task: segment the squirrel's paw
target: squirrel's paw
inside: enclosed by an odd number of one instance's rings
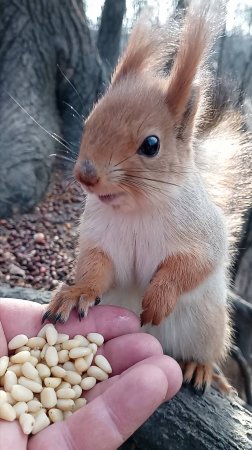
[[[191,384],[196,394],[202,394],[213,384],[222,394],[227,395],[233,395],[235,392],[234,388],[230,385],[224,375],[220,373],[216,374],[211,364],[201,364],[193,361],[180,364],[183,372],[183,379],[185,384]]]
[[[162,289],[158,289],[155,285],[150,284],[145,294],[143,299],[142,306],[143,311],[141,314],[141,324],[142,326],[149,323],[153,325],[158,325],[172,312],[173,308],[176,303],[176,299],[170,291],[168,294],[167,290]]]
[[[65,323],[68,319],[72,309],[76,308],[80,320],[87,316],[89,308],[100,303],[100,299],[92,289],[89,289],[85,286],[81,284],[71,285],[69,286],[63,283],[54,294],[52,299],[50,302],[47,310],[43,316],[42,323],[46,320],[48,320],[54,323],[60,322],[61,323]]]

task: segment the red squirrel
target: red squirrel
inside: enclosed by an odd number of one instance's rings
[[[234,165],[237,149],[247,145],[239,130],[241,123],[238,113],[230,111],[208,124],[208,119],[211,114],[208,98],[211,81],[206,65],[206,58],[216,37],[216,22],[221,26],[222,21],[218,2],[203,2],[199,5],[190,4],[180,29],[172,19],[167,26],[167,33],[157,28],[151,29],[141,21],[133,31],[127,47],[116,68],[107,91],[94,107],[86,122],[79,155],[74,170],[75,175],[87,194],[85,210],[82,215],[79,232],[79,253],[76,263],[74,285],[63,283],[54,294],[44,318],[57,322],[66,322],[73,307],[77,310],[80,319],[86,316],[89,308],[99,303],[102,296],[103,303],[124,306],[140,314],[143,328],[158,338],[165,352],[180,361],[186,383],[191,381],[196,389],[203,390],[213,382],[217,382],[222,392],[229,392],[231,388],[226,379],[215,371],[215,366],[225,358],[230,345],[230,331],[227,295],[229,283],[228,265],[230,260],[228,220],[224,216],[231,198],[220,161],[226,158],[226,167]],[[173,59],[169,71],[165,70],[166,58]],[[224,212],[218,205],[217,196],[224,201]],[[210,184],[208,173],[211,169],[212,180]]]

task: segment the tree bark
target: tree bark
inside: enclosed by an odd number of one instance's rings
[[[97,41],[97,47],[100,55],[107,69],[108,76],[110,75],[115,66],[119,56],[120,50],[121,34],[123,18],[126,10],[126,0],[105,0],[101,18]]]
[[[101,89],[106,79],[98,53],[92,41],[80,0],[41,0],[37,3],[33,0],[0,0],[1,8],[0,39],[0,58],[1,62],[0,73],[0,217],[6,217],[16,213],[29,211],[41,199],[48,185],[53,160],[49,155],[55,153],[60,146],[44,129],[62,136],[68,141],[74,144],[77,153],[82,130],[83,122],[82,116],[86,115]],[[58,65],[74,86],[78,86],[78,94],[59,71]],[[22,106],[39,125],[32,120],[10,96],[10,95]],[[73,115],[67,103],[77,110],[77,120]],[[65,144],[69,149],[70,153],[74,151],[72,145]]]
[[[238,450],[251,450],[252,446],[252,414],[235,402],[231,402],[219,394],[213,389],[208,393],[200,397],[187,388],[182,388],[182,390],[170,401],[159,408],[153,415],[120,449],[123,450]]]

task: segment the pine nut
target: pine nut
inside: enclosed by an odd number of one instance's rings
[[[28,337],[26,335],[22,334],[18,335],[17,335],[10,340],[8,344],[8,348],[9,350],[13,350],[18,349],[18,348],[26,345],[28,341]]]
[[[64,388],[57,390],[56,394],[58,399],[74,399],[76,394],[74,390],[70,388]]]
[[[46,340],[44,338],[40,337],[33,337],[28,339],[27,345],[32,349],[42,349],[46,342]]]
[[[53,366],[55,367],[51,367],[51,372],[54,377],[58,377],[62,378],[64,377],[66,373],[65,369],[59,366]]]
[[[40,358],[41,360],[45,358],[45,354],[47,349],[48,349],[49,345],[47,342],[43,347],[40,354]]]
[[[58,354],[56,350],[53,346],[49,346],[46,351],[45,356],[45,360],[47,364],[49,367],[56,366],[57,366],[58,362]]]
[[[79,341],[80,343],[79,347],[80,346],[81,347],[85,347],[89,346],[89,342],[84,336],[80,335],[75,335],[74,338],[75,339]]]
[[[69,361],[67,361],[63,364],[63,368],[65,371],[70,370],[74,371],[75,370],[75,366],[73,362]]]
[[[62,421],[87,403],[86,399],[81,397],[82,392],[90,389],[95,386],[97,380],[105,380],[112,371],[111,367],[107,359],[100,355],[95,356],[98,346],[104,342],[104,338],[98,333],[90,333],[87,338],[78,334],[71,340],[67,334],[59,333],[52,324],[46,324],[40,331],[37,336],[29,338],[21,334],[14,337],[8,344],[8,349],[15,352],[11,357],[6,356],[0,357],[0,385],[4,386],[4,391],[0,389],[0,410],[6,420],[14,420],[15,417],[19,419],[21,428],[25,434],[35,434],[53,422]],[[94,358],[96,366],[91,366]]]
[[[96,378],[92,376],[89,376],[87,377],[83,379],[82,378],[81,384],[81,388],[84,390],[88,390],[92,389],[95,385],[96,383]]]
[[[19,385],[24,387],[28,389],[34,393],[40,393],[42,390],[43,389],[41,384],[37,382],[27,378],[23,376],[22,375],[19,379],[18,377],[18,383]],[[31,400],[30,398],[29,400]]]
[[[11,392],[13,386],[17,384],[17,377],[15,373],[11,371],[7,370],[4,377],[4,390],[7,392]]]
[[[11,406],[15,405],[16,401],[12,395],[10,395],[12,394],[8,392],[6,393],[7,397],[7,401]]]
[[[72,349],[80,346],[80,341],[77,339],[71,339],[62,343],[62,349],[69,350],[71,350]]]
[[[58,359],[60,364],[63,364],[69,360],[69,354],[68,350],[60,350],[58,353]]]
[[[72,359],[78,358],[82,357],[87,356],[92,353],[91,349],[87,347],[76,347],[78,348],[74,348],[69,351],[69,357]]]
[[[74,412],[81,408],[82,407],[86,405],[87,401],[85,398],[80,398],[76,399],[74,404],[73,411]]]
[[[27,401],[28,412],[30,413],[34,413],[40,411],[42,409],[42,405],[41,402],[36,399],[32,400],[31,399],[28,403]]]
[[[72,385],[80,384],[81,380],[81,376],[77,373],[73,371],[66,371],[66,375],[64,376],[64,380],[68,382]]]
[[[27,403],[22,401],[23,402],[18,402],[14,405],[13,406],[14,410],[15,409],[16,414],[16,418],[18,418],[23,414],[27,412],[28,412],[28,407]]]
[[[90,343],[88,347],[90,348],[93,354],[96,354],[98,348],[97,344],[93,343]]]
[[[42,391],[40,396],[41,400],[42,406],[49,409],[54,407],[56,405],[57,401],[57,397],[54,389],[50,387],[45,387]]]
[[[64,420],[63,412],[59,409],[55,408],[53,408],[49,410],[48,414],[52,422],[55,423]]]
[[[7,393],[5,391],[1,390],[0,391],[0,405],[7,402]]]
[[[87,339],[92,343],[95,343],[98,347],[102,345],[104,342],[104,338],[101,334],[97,333],[90,333],[87,335]]]
[[[42,363],[38,363],[40,364],[37,364],[36,368],[40,377],[42,380],[47,377],[50,377],[51,373],[49,367]]]
[[[67,388],[71,388],[71,384],[67,382],[63,381],[62,381],[58,387],[57,389],[56,387],[56,392],[58,389]]]
[[[88,376],[95,377],[97,380],[102,381],[106,380],[108,378],[108,374],[98,367],[94,366],[91,366],[87,371]]]
[[[75,361],[74,366],[74,370],[77,370],[78,374],[79,373],[85,372],[88,368],[88,365],[85,359],[86,358],[77,358]]]
[[[62,380],[60,379],[62,378],[56,377],[46,377],[48,378],[44,378],[44,383],[46,387],[50,387],[55,389],[56,388],[60,385]]]
[[[9,357],[7,356],[3,356],[1,357],[0,358],[0,376],[3,376],[5,373],[7,369],[9,361]]]
[[[39,374],[37,369],[28,361],[22,365],[22,373],[25,377],[30,379],[33,380],[37,378]]]
[[[58,399],[57,402],[57,408],[61,410],[62,411],[72,411],[74,407],[75,404],[73,400],[71,399]]]
[[[28,361],[29,361],[30,357],[30,352],[28,351],[22,351],[10,357],[10,361],[15,364],[22,364]]]
[[[26,346],[22,346],[20,347],[15,350],[15,354],[20,352],[23,351],[30,351],[30,347]]]
[[[44,411],[42,411],[38,413],[35,418],[35,423],[33,427],[32,432],[33,435],[37,433],[48,426],[49,424],[50,426],[50,421]]]
[[[76,399],[80,397],[82,393],[82,389],[80,385],[73,385],[72,388],[74,390],[75,394],[74,399]]]
[[[47,327],[51,324],[45,324],[39,331],[37,334],[37,337],[41,337],[44,338],[46,337],[46,331]]]
[[[66,341],[69,340],[69,335],[61,333],[58,333],[57,341],[56,344],[61,344]]]
[[[19,420],[20,425],[22,429],[23,433],[27,435],[31,433],[34,425],[35,423],[35,418],[30,414],[24,413],[20,415]]]
[[[111,374],[112,372],[112,368],[107,359],[102,355],[96,355],[95,358],[95,364],[105,372],[108,374]]]
[[[87,369],[90,367],[93,361],[94,355],[92,352],[91,354],[87,356],[84,358],[86,362],[87,366]]]
[[[33,399],[33,392],[29,389],[21,385],[14,385],[11,392],[11,396],[18,402],[22,401],[26,402]]]
[[[34,356],[30,356],[30,358],[28,362],[32,364],[34,367],[38,364],[38,360],[40,360],[38,358]]]
[[[40,358],[41,350],[37,349],[32,349],[30,352],[32,358],[36,358],[38,361]],[[34,362],[34,359],[33,360]]]
[[[56,344],[58,336],[58,333],[54,326],[51,324],[49,324],[45,331],[47,343],[50,345],[48,346],[52,346]]]
[[[11,405],[7,403],[3,403],[0,407],[0,419],[3,419],[7,421],[14,421],[16,418],[16,413],[15,409]]]
[[[22,365],[20,364],[14,364],[10,366],[9,365],[8,370],[14,372],[18,378],[19,377],[22,375]]]

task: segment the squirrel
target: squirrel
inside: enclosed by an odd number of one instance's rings
[[[221,2],[202,2],[198,6],[192,1],[180,23],[173,17],[166,27],[151,28],[141,20],[132,33],[127,46],[112,76],[111,83],[103,96],[94,107],[86,121],[79,154],[73,172],[87,194],[85,209],[81,218],[79,230],[79,248],[73,285],[62,283],[55,292],[43,319],[64,323],[73,308],[77,310],[80,320],[86,316],[89,308],[101,302],[125,307],[140,315],[144,330],[154,335],[161,343],[165,352],[181,363],[185,382],[190,383],[200,392],[216,382],[222,392],[229,393],[232,388],[216,367],[227,355],[231,340],[231,330],[227,295],[230,282],[229,268],[231,259],[232,238],[239,227],[242,207],[237,205],[239,178],[246,165],[245,160],[249,145],[239,112],[226,107],[219,113],[212,108],[210,99],[213,83],[206,61],[223,22]]]

